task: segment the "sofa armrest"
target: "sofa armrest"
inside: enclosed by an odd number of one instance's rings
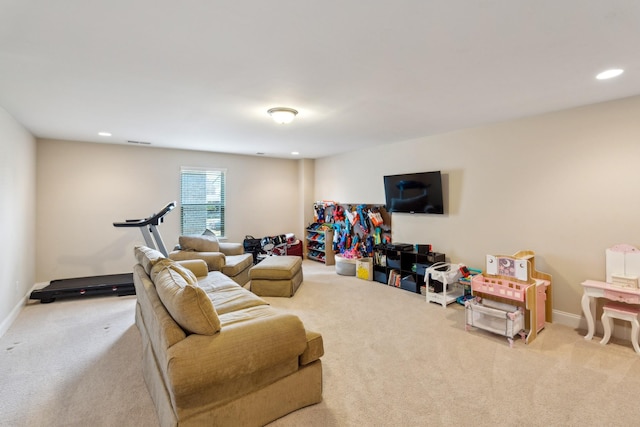
[[[299,360],[299,364],[303,366],[313,362],[319,359],[324,355],[324,351],[322,335],[319,333],[310,331],[306,331],[306,337],[307,341],[305,351],[300,355]]]
[[[230,256],[233,255],[240,255],[244,253],[244,247],[242,243],[219,242],[220,251],[226,255]]]
[[[227,323],[216,335],[206,336],[193,334],[168,349],[168,373],[171,385],[176,396],[184,396],[197,394],[212,384],[220,384],[295,360],[303,353],[307,345],[306,333],[303,324],[297,316],[284,313],[273,315],[255,315],[250,318],[243,318],[241,313],[237,322]]]
[[[204,260],[208,267],[208,271],[220,271],[225,265],[226,260],[225,255],[221,252],[202,252],[179,250],[177,251],[173,251],[169,254],[169,258],[175,261],[193,260],[195,259]]]
[[[179,264],[191,271],[197,278],[202,277],[206,277],[208,274],[208,267],[207,263],[203,260],[199,259],[191,259],[189,260],[175,261]]]

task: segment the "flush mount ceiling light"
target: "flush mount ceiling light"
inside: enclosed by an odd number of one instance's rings
[[[599,80],[603,80],[612,78],[616,77],[620,75],[625,71],[621,69],[609,69],[598,74],[596,77]]]
[[[290,123],[295,117],[298,113],[298,111],[294,109],[290,108],[282,107],[275,107],[277,108],[272,108],[268,110],[268,112],[276,123],[285,124]]]

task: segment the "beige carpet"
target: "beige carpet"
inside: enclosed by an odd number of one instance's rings
[[[567,426],[636,425],[640,414],[640,358],[625,340],[601,346],[598,337],[588,342],[581,337],[585,333],[552,323],[528,346],[518,339],[510,349],[506,339],[480,330],[465,332],[463,307],[453,305],[446,309],[426,302],[422,296],[372,282],[336,275],[333,268],[305,260],[304,267],[305,280],[293,298],[266,298],[272,305],[298,314],[308,328],[322,332],[324,339],[324,402],[298,411],[272,423],[273,427],[292,426],[475,426],[490,425]],[[157,426],[154,409],[140,372],[140,339],[133,320],[135,297],[101,297],[81,300],[62,300],[49,304],[29,304],[0,341],[0,426]]]

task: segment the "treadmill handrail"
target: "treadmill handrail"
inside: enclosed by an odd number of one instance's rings
[[[174,201],[167,204],[160,212],[149,217],[144,219],[126,220],[123,222],[115,222],[112,224],[116,227],[142,227],[148,225],[159,225],[159,223],[165,215],[175,208],[176,202]]]

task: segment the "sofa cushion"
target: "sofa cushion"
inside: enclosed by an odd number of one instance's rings
[[[239,255],[234,255],[226,256],[225,264],[222,268],[222,273],[230,277],[236,276],[245,270],[253,265],[253,255],[250,253]]]
[[[190,260],[177,261],[176,263],[192,272],[196,278],[202,278],[208,276],[208,268],[207,264],[204,260],[198,259],[188,259]]]
[[[218,290],[207,294],[216,310],[220,315],[253,307],[265,305],[268,305],[268,302],[246,289],[245,289],[239,285],[233,288],[227,288]]]
[[[206,292],[216,311],[219,316],[229,312],[241,310],[252,307],[263,305],[268,305],[268,302],[239,285],[227,276],[220,272],[210,272],[206,278],[200,278],[197,285]]]
[[[157,261],[161,259],[165,259],[164,255],[160,252],[154,249],[145,246],[139,245],[134,246],[134,254],[136,259],[138,263],[142,265],[148,276],[150,273],[152,268]]]
[[[219,252],[219,244],[217,239],[215,235],[203,235],[199,236],[179,236],[179,244],[182,250],[189,250],[199,252]]]
[[[198,282],[198,286],[204,289],[208,293],[216,292],[223,289],[234,288],[234,289],[240,286],[230,278],[224,274],[218,271],[209,272],[207,276],[199,278]]]
[[[152,278],[161,301],[176,322],[187,332],[202,335],[213,335],[220,331],[220,321],[211,301],[204,290],[199,287],[192,272],[168,260],[157,264],[152,271]]]
[[[316,332],[306,331],[307,342],[307,346],[303,354],[299,356],[299,361],[300,365],[306,365],[315,361],[319,359],[323,356],[324,352],[323,342],[322,335]]]
[[[211,230],[208,228],[206,228],[202,234],[205,236],[210,236],[217,237],[215,233]]]
[[[225,264],[226,260],[225,254],[221,252],[198,252],[191,250],[176,250],[169,253],[169,258],[178,261],[197,259],[205,261],[209,271],[220,271]]]
[[[155,282],[157,276],[163,269],[168,268],[172,269],[182,277],[188,284],[193,285],[197,285],[197,280],[196,276],[193,272],[183,265],[170,259],[164,258],[156,261],[151,270],[149,274],[151,280]]]

